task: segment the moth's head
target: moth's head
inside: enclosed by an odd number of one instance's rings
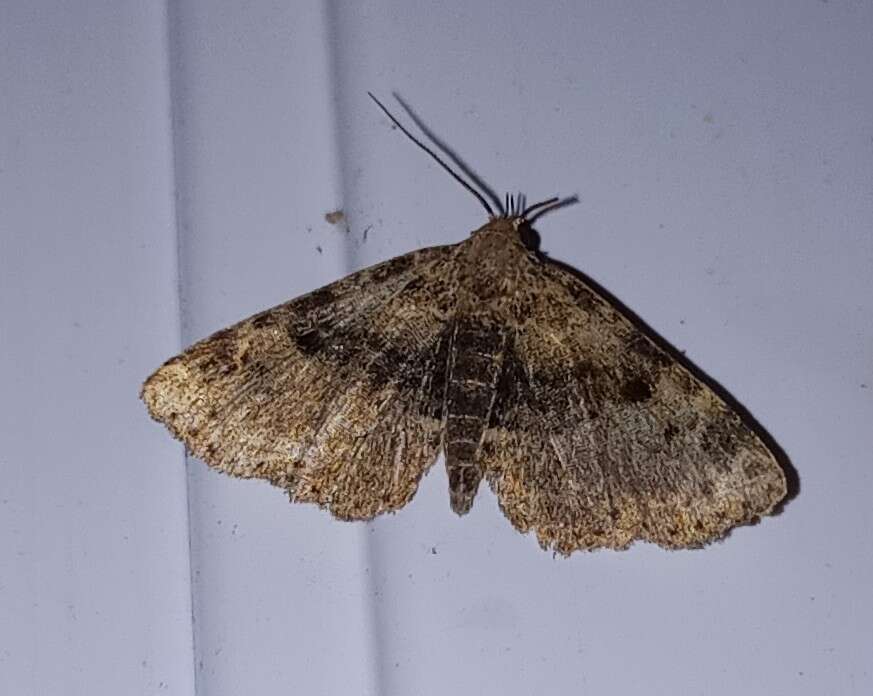
[[[551,198],[529,206],[525,205],[525,197],[520,194],[518,196],[506,194],[502,207],[495,201],[499,207],[497,214],[491,213],[487,223],[472,233],[474,235],[486,235],[490,237],[501,237],[517,242],[534,251],[539,249],[539,236],[532,228],[531,221],[543,213],[553,208],[564,204],[566,199]]]
[[[536,232],[532,230],[528,221],[520,215],[511,217],[499,215],[491,217],[486,223],[471,233],[471,238],[477,239],[477,246],[481,249],[492,249],[492,254],[494,249],[505,248],[515,246],[520,246],[532,251],[537,251],[539,247],[539,237]]]

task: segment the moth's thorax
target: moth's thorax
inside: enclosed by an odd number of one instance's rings
[[[504,301],[514,295],[519,266],[527,258],[528,252],[522,241],[518,228],[521,219],[494,218],[474,232],[461,246],[459,262],[459,305],[467,311],[502,312]]]
[[[506,218],[508,217],[493,217],[485,224],[471,233],[471,238],[482,237],[506,237],[506,238],[520,241],[519,228],[524,222],[522,218],[518,217]]]
[[[506,267],[507,263],[524,255],[526,250],[519,232],[519,228],[522,223],[521,218],[494,218],[486,224],[471,233],[470,237],[465,243],[468,259],[473,263],[482,264],[483,269],[493,266]]]

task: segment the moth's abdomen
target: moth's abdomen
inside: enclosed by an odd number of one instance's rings
[[[502,329],[468,321],[460,321],[452,345],[451,368],[447,379],[446,402],[445,457],[450,489],[451,508],[459,515],[469,511],[483,474],[477,458],[496,393],[496,386],[502,364],[505,339]]]

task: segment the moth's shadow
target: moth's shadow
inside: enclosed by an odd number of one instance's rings
[[[393,92],[392,95],[413,122],[436,147],[446,155],[449,159],[491,202],[495,209],[505,213],[503,206],[495,191],[490,187],[486,183],[458,153],[439,137],[435,133],[397,92]]]
[[[601,285],[584,273],[566,263],[553,259],[540,249],[541,236],[532,227],[528,226],[524,237],[525,243],[543,262],[551,264],[575,276],[588,285],[628,318],[637,328],[648,336],[661,348],[723,399],[761,439],[774,455],[785,475],[788,493],[771,514],[780,514],[787,503],[800,494],[800,479],[797,471],[784,451],[766,429],[752,416],[750,412],[719,383],[707,374],[681,351],[675,347],[643,320],[631,309]]]

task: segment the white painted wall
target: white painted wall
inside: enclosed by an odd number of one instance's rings
[[[873,382],[873,94],[869,87],[873,6],[851,2],[599,3],[250,2],[106,3],[45,1],[0,7],[0,687],[2,694],[356,694],[535,693],[868,694],[873,686],[873,543],[871,537]],[[498,191],[523,189],[532,198],[577,193],[581,203],[541,219],[542,249],[593,276],[743,403],[792,459],[801,490],[780,514],[703,551],[669,553],[650,546],[555,559],[510,528],[484,486],[470,515],[460,520],[449,512],[446,477],[438,463],[406,510],[370,524],[341,524],[261,483],[224,478],[184,455],[137,401],[138,383],[167,356],[227,324],[377,261],[420,246],[458,241],[484,221],[477,203],[392,129],[366,96],[367,89],[389,99],[394,90]],[[350,231],[326,223],[324,212],[344,208]]]

